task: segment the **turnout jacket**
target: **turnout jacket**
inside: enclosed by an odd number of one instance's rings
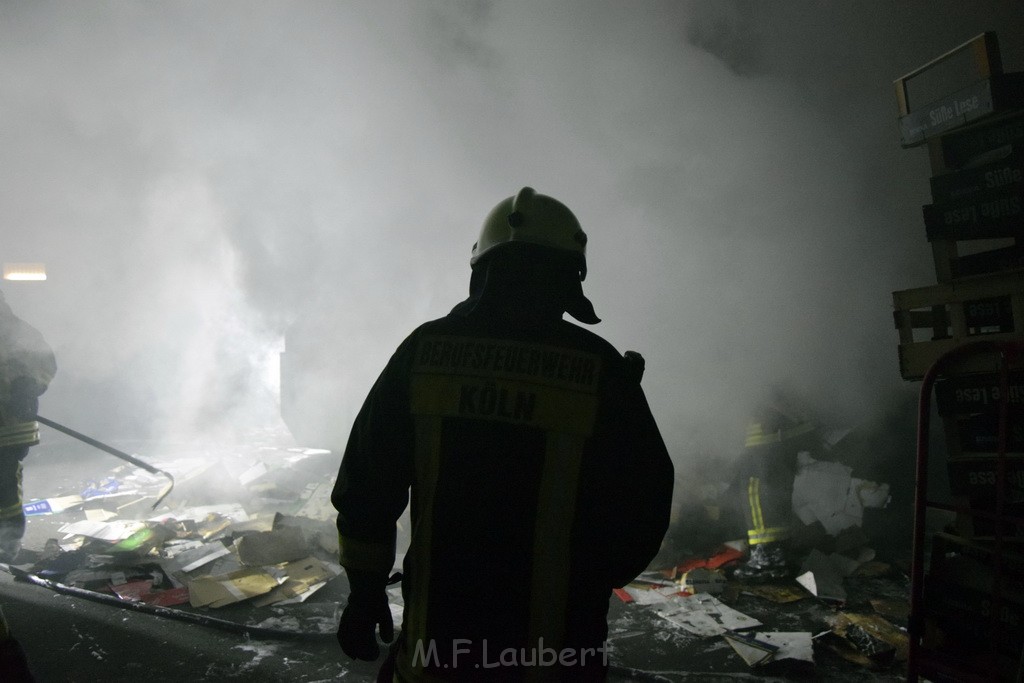
[[[38,397],[45,392],[56,372],[56,364],[53,352],[39,331],[11,313],[5,302],[0,299],[0,447],[15,447],[22,448],[39,443],[38,423],[34,420],[38,409]]]
[[[611,588],[628,583],[653,560],[669,523],[674,469],[635,372],[610,344],[589,331],[561,319],[541,322],[490,311],[462,313],[458,306],[449,316],[423,324],[399,346],[373,387],[355,421],[332,496],[338,515],[341,562],[347,569],[387,576],[395,557],[395,524],[411,498],[411,536],[403,567],[404,620],[396,667],[400,680],[501,678],[551,663],[552,653],[563,654],[561,675],[572,676],[572,666],[601,666]]]

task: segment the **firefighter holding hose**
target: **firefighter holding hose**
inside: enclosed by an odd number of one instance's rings
[[[16,316],[0,291],[0,563],[12,563],[19,553],[26,522],[22,504],[22,462],[32,446],[39,443],[39,429],[36,417],[40,395],[45,392],[56,371],[56,364],[53,352],[39,331]]]

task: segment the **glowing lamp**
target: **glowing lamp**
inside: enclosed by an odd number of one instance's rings
[[[17,280],[24,281],[41,281],[47,279],[45,265],[41,263],[3,263],[3,279],[13,281]]]

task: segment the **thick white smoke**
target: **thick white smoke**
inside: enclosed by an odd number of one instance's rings
[[[742,415],[769,383],[786,380],[843,421],[857,422],[906,386],[898,374],[889,292],[933,281],[919,208],[927,199],[927,163],[921,150],[899,150],[892,79],[984,30],[999,31],[1007,69],[1024,69],[1020,39],[1024,10],[1018,2],[646,2],[530,2],[5,3],[0,8],[1,259],[47,263],[49,282],[4,284],[14,310],[41,329],[57,350],[60,372],[44,402],[45,414],[107,434],[162,431],[198,433],[272,422],[276,417],[276,363],[288,325],[301,320],[329,354],[337,422],[342,433],[393,347],[420,321],[444,314],[467,291],[469,250],[483,216],[496,202],[528,184],[572,206],[590,235],[588,292],[605,321],[594,329],[622,349],[637,348],[649,361],[645,385],[671,449],[680,461],[697,452],[726,454],[741,438]]]

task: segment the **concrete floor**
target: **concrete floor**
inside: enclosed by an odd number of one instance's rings
[[[331,633],[310,629],[292,638],[250,637],[227,630],[102,604],[19,581],[0,571],[0,602],[13,632],[26,650],[39,683],[133,682],[221,681],[225,680],[314,682],[340,680],[373,681],[377,664],[350,660],[341,653]],[[897,681],[906,678],[900,664],[873,670],[846,661],[823,645],[815,645],[815,666],[778,663],[752,671],[721,638],[703,638],[663,625],[650,609],[612,601],[610,615],[611,680],[710,681],[756,680]],[[831,609],[812,599],[801,605],[782,608],[750,596],[733,606],[765,623],[765,630],[823,630]],[[283,609],[275,613],[239,608],[220,610],[216,617],[241,623],[258,623],[280,617]],[[876,581],[863,586],[866,595],[891,590],[899,583]],[[344,587],[339,585],[331,595],[320,596],[321,603],[343,599]]]

